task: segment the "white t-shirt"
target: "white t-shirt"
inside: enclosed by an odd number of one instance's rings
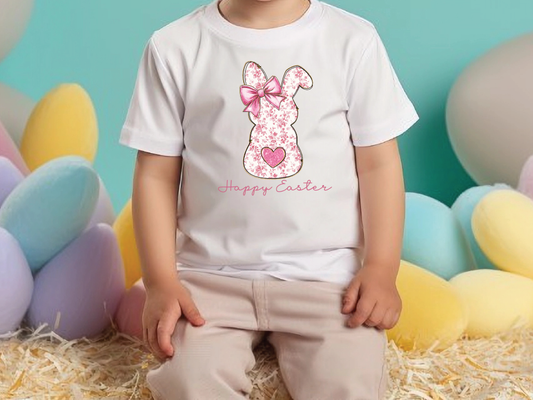
[[[145,47],[130,104],[119,142],[124,145],[152,153],[183,158],[180,195],[178,203],[178,233],[176,241],[176,261],[178,270],[195,270],[250,279],[315,280],[347,284],[361,265],[362,250],[364,245],[354,151],[354,147],[378,144],[402,134],[418,120],[418,115],[403,89],[390,62],[385,48],[373,24],[363,18],[318,0],[312,0],[305,14],[291,24],[269,29],[251,29],[232,24],[221,15],[215,0],[153,32]]]

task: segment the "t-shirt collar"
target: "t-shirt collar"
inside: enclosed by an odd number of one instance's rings
[[[266,48],[280,47],[295,40],[308,33],[308,29],[315,25],[320,19],[323,9],[321,2],[318,0],[310,0],[310,4],[307,10],[300,18],[293,22],[279,27],[264,29],[257,29],[244,27],[233,24],[223,17],[218,7],[218,3],[222,0],[212,0],[212,2],[206,5],[204,9],[204,18],[208,25],[222,35],[231,40],[248,46]]]

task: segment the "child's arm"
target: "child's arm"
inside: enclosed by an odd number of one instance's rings
[[[401,310],[401,300],[395,284],[400,262],[403,236],[405,211],[405,194],[401,160],[396,139],[392,139],[374,146],[354,147],[360,191],[360,198],[365,248],[363,268],[358,272],[348,287],[345,297],[347,301],[343,307],[343,313],[355,312],[348,320],[349,326],[356,327],[362,323],[382,329],[390,329],[397,323]]]
[[[143,315],[143,336],[154,354],[161,360],[166,356],[172,356],[173,352],[170,339],[177,321],[182,314],[194,325],[202,325],[204,321],[186,289],[179,281],[175,263],[176,217],[177,198],[181,172],[182,157],[174,156],[164,156],[138,150],[135,168],[132,198],[132,210],[135,236],[141,262],[143,281],[147,294]]]

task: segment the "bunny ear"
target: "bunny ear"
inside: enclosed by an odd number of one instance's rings
[[[245,64],[243,72],[243,80],[245,85],[248,85],[258,89],[262,88],[265,84],[267,80],[266,75],[261,66],[256,63],[252,61],[250,61]]]
[[[294,96],[299,87],[301,87],[305,89],[309,89],[313,86],[313,82],[311,77],[307,71],[301,67],[297,65],[291,67],[286,70],[283,78],[282,89],[282,95],[290,97]]]

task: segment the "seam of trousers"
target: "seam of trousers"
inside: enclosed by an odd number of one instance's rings
[[[267,302],[266,289],[266,280],[253,280],[252,282],[254,305],[256,309],[257,317],[257,322],[258,330],[269,330],[269,323]]]

